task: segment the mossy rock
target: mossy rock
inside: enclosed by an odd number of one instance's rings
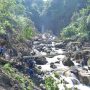
[[[90,57],[88,60],[88,66],[90,66]]]

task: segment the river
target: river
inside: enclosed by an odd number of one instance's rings
[[[69,88],[71,88],[71,90],[74,90],[74,86],[75,87],[79,90],[86,90],[84,89],[89,90],[90,90],[90,87],[84,84],[80,83],[80,82],[75,75],[70,72],[70,67],[63,65],[62,61],[66,58],[66,55],[64,55],[63,54],[65,52],[65,50],[63,51],[63,49],[61,48],[55,48],[55,46],[56,42],[52,41],[51,43],[47,43],[47,45],[45,42],[37,41],[39,44],[38,45],[36,44],[33,46],[35,51],[38,55],[47,55],[48,53],[46,52],[50,51],[49,54],[56,54],[55,56],[51,57],[45,56],[47,63],[43,65],[38,65],[36,66],[41,66],[41,71],[45,72],[49,72],[48,75],[53,77],[56,81],[57,82],[61,81],[60,80],[54,77],[53,72],[55,71],[59,72],[61,78],[65,80],[64,81],[68,82],[67,83],[66,86]],[[63,85],[62,84],[58,84],[59,89],[61,90],[65,90]],[[38,51],[37,47],[35,47],[39,45],[41,45],[43,50]],[[74,61],[73,60],[74,66],[74,67],[78,68],[78,66],[79,64]],[[57,67],[55,68],[50,67],[51,62],[52,63],[55,63],[53,64]],[[67,72],[65,76],[63,73],[63,72],[67,71],[65,72]],[[61,55],[57,55],[59,54],[61,54],[63,55]],[[35,40],[34,44],[36,42]],[[83,69],[80,67],[79,67],[79,68]],[[47,75],[46,73],[45,75]]]

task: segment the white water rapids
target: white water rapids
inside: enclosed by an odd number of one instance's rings
[[[68,67],[63,65],[62,61],[65,57],[65,55],[58,55],[56,56],[52,57],[54,58],[50,58],[46,57],[46,61],[47,59],[48,63],[44,65],[38,65],[42,67],[41,70],[45,72],[47,71],[48,72],[52,71],[52,70],[56,71],[54,70],[67,70],[68,68]],[[70,75],[72,76],[68,77],[61,75],[62,79],[63,79],[69,83],[65,85],[69,88],[73,88],[71,89],[74,90],[73,87],[77,87],[78,90],[90,90],[90,87],[87,86],[80,83],[79,80],[74,76],[76,75]],[[57,67],[58,68],[54,69],[50,68],[50,63],[55,63],[55,64]],[[56,51],[54,47],[53,50],[58,53],[63,53],[63,50],[59,49],[57,50]],[[60,84],[57,86],[61,89],[59,90],[64,90],[64,88],[62,84]],[[60,61],[60,63],[56,64],[58,63],[56,63],[55,62],[59,61],[58,59],[59,57]],[[45,55],[47,53],[43,52],[42,51],[42,55]],[[77,82],[76,86],[73,81],[76,81]],[[77,67],[78,63],[74,62]],[[52,74],[51,72],[51,74],[49,73],[49,74],[55,78]],[[56,81],[59,81],[57,78]]]
[[[64,53],[63,49],[57,49],[56,50],[55,45],[57,43],[52,41],[52,44],[46,43],[49,39],[50,38],[46,38],[44,33],[44,36],[42,35],[45,41],[45,39],[47,39],[45,43],[40,43],[39,45],[40,45],[43,46],[44,50],[47,50],[45,51],[41,51],[43,50],[39,51],[38,52],[37,48],[35,48],[37,45],[38,47],[38,44],[37,44],[36,45],[34,48],[35,51],[37,55],[47,55],[47,52],[46,51],[50,48],[47,47],[51,47],[52,51],[51,49],[50,54],[54,54],[53,53],[57,55],[53,57],[45,57],[48,63],[47,63],[44,65],[38,65],[36,66],[41,66],[41,69],[42,71],[48,73],[45,75],[52,76],[55,80],[57,82],[61,81],[54,76],[52,71],[57,71],[61,72],[59,73],[61,78],[68,83],[65,85],[69,88],[72,88],[69,90],[75,90],[74,87],[77,87],[77,90],[90,90],[90,87],[82,84],[80,82],[73,73],[67,71],[71,69],[67,66],[64,66],[62,62],[66,56],[64,55],[60,55],[58,54],[63,54]],[[62,84],[58,84],[59,89],[61,90],[65,90],[64,85]],[[54,69],[50,67],[51,62],[52,63],[54,63],[54,64],[57,68]],[[77,61],[73,61],[73,62],[75,66],[74,67],[78,68],[78,66],[79,64],[75,62]],[[66,75],[63,75],[63,71],[64,73],[66,70]],[[38,43],[40,42],[38,41],[37,42],[34,42],[36,43],[39,42]],[[51,37],[50,40],[52,39]],[[55,63],[58,62],[60,63]]]

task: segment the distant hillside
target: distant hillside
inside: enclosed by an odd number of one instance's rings
[[[90,2],[89,0],[86,7],[81,9],[81,10],[78,11],[80,12],[75,12],[73,16],[72,15],[72,20],[70,24],[66,27],[64,28],[61,34],[62,38],[66,39],[64,38],[68,39],[69,38],[73,38],[77,37],[83,40],[90,40]]]
[[[27,11],[27,16],[31,18],[31,19],[34,23],[35,27],[40,31],[43,32],[41,31],[47,32],[45,31],[51,30],[55,35],[59,35],[60,31],[70,23],[73,15],[75,12],[79,12],[79,10],[86,7],[88,2],[86,1],[88,0],[48,0],[47,2],[43,2],[43,0],[25,0],[24,3],[25,6]]]

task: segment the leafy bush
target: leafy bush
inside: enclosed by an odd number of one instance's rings
[[[22,34],[25,38],[30,39],[33,35],[34,32],[33,32],[31,27],[27,28],[26,29],[22,31]]]
[[[30,39],[32,37],[33,33],[34,27],[33,23],[30,18],[29,18],[25,15],[26,13],[25,9],[26,10],[23,3],[25,2],[21,0],[17,1],[19,0],[0,0],[0,34],[7,33],[5,34],[10,33],[11,30],[12,34],[15,33],[16,33],[17,37],[20,39],[20,38],[23,39]],[[15,32],[12,31],[15,30]]]
[[[60,78],[59,74],[55,72],[54,75],[55,77],[59,79]]]
[[[90,15],[89,14],[90,10],[90,6],[86,5],[88,6],[85,8],[84,8],[77,13],[76,14],[75,16],[75,12],[73,18],[76,18],[72,20],[75,20],[73,21],[65,28],[63,30],[61,34],[61,37],[64,39],[69,39],[67,38],[71,39],[70,38],[72,39],[73,35],[74,36],[78,37],[77,36],[81,39],[84,40],[90,40],[90,32],[89,34],[90,30]]]
[[[6,63],[3,67],[3,68],[8,75],[13,78],[17,80],[21,86],[23,90],[34,90],[32,88],[32,84],[33,84],[31,80],[24,75],[18,72],[13,68],[12,67],[9,63],[7,65]],[[25,82],[27,81],[28,82],[28,86],[26,88]],[[29,89],[26,89],[27,88]]]
[[[0,34],[5,34],[6,33],[3,27],[0,25]]]
[[[46,90],[59,90],[59,89],[56,83],[55,84],[55,79],[54,81],[53,77],[49,76],[51,77],[47,77],[46,76],[45,81]]]
[[[79,30],[78,32],[78,27],[77,23],[71,23],[70,25],[63,29],[62,34],[61,32],[61,37],[67,39],[65,38],[69,39],[78,34]]]
[[[16,37],[20,40],[29,39],[33,38],[32,37],[35,33],[35,28],[32,21],[29,19],[23,16],[17,16],[19,17],[15,18],[16,24],[17,22],[17,27],[19,28],[18,32],[18,36]]]

